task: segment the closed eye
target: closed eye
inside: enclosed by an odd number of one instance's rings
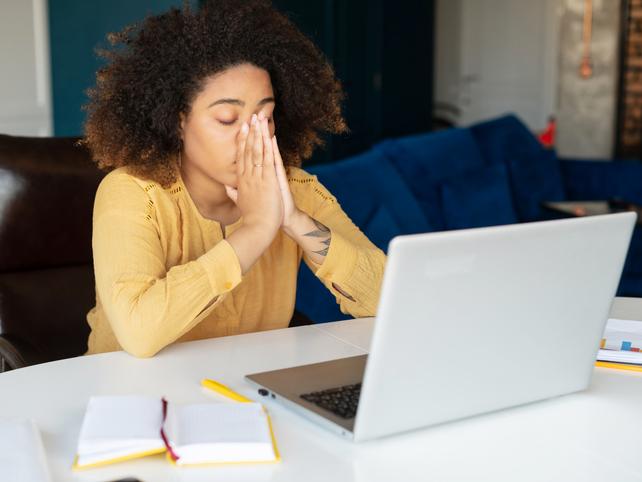
[[[218,120],[218,122],[224,125],[229,126],[230,126],[236,123],[237,120],[228,121],[224,121]],[[268,118],[268,123],[270,123],[272,122],[272,118]]]

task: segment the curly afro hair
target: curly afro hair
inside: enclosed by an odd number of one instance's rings
[[[182,9],[172,8],[164,14],[148,17],[107,36],[112,49],[96,49],[97,54],[108,62],[96,72],[96,86],[86,91],[89,99],[82,109],[88,111],[81,143],[88,146],[99,166],[106,170],[127,166],[133,174],[156,181],[165,187],[175,181],[178,172],[177,154],[181,148],[180,128],[180,113],[188,114],[192,103],[209,77],[236,65],[249,63],[267,71],[270,75],[276,100],[274,119],[279,131],[279,146],[286,166],[300,166],[301,162],[311,156],[316,146],[324,145],[321,134],[349,132],[340,109],[344,94],[340,83],[323,54],[287,17],[275,10],[269,0],[210,0],[198,10],[192,11],[187,0]]]

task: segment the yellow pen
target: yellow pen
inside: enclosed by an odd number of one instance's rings
[[[623,370],[638,371],[642,372],[642,365],[638,365],[619,363],[615,363],[600,361],[596,361],[594,366],[607,368],[618,369]]]
[[[201,385],[222,395],[239,402],[253,402],[253,401],[235,392],[226,386],[220,383],[210,379],[204,379],[201,381]]]

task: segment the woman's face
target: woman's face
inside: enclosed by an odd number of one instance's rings
[[[183,141],[182,170],[196,171],[214,181],[237,188],[236,164],[237,154],[237,137],[244,122],[249,124],[252,114],[263,112],[269,123],[270,135],[274,135],[275,131],[273,112],[275,104],[270,76],[265,70],[246,63],[228,69],[208,79],[205,86],[192,103],[190,112],[187,116],[181,115],[181,137]]]

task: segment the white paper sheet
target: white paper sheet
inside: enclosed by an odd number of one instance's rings
[[[50,482],[51,478],[39,430],[35,423],[32,419],[18,419],[0,418],[0,481],[23,482]]]

